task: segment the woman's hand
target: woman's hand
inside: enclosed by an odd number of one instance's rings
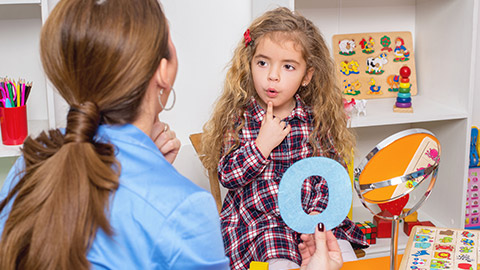
[[[324,226],[321,222],[317,227],[314,235],[310,234],[302,234],[301,238],[304,242],[299,244],[299,248],[302,260],[301,270],[314,270],[318,269],[327,270],[337,270],[341,269],[343,262],[342,255],[337,240],[331,231],[324,232]]]
[[[264,157],[268,157],[273,149],[278,146],[291,131],[291,126],[273,115],[273,106],[272,102],[268,102],[267,107],[267,111],[265,115],[260,129],[259,134],[256,140],[256,144],[260,151],[264,156]]]
[[[167,161],[170,163],[173,163],[179,151],[181,144],[174,131],[170,130],[168,124],[156,120],[152,128],[152,132],[151,137],[154,142]]]

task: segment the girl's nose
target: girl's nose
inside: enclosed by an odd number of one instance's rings
[[[278,81],[280,80],[280,76],[277,68],[274,67],[270,69],[269,72],[268,76],[268,80],[273,81]]]

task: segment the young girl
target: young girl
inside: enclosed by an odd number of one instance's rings
[[[334,159],[343,164],[345,159],[351,159],[354,146],[354,137],[347,128],[347,117],[344,111],[340,89],[335,86],[334,65],[326,45],[318,29],[307,19],[284,8],[277,8],[256,19],[245,33],[244,38],[238,46],[228,71],[223,91],[215,107],[212,117],[204,127],[203,144],[203,161],[210,173],[218,173],[220,181],[228,190],[221,213],[222,232],[227,254],[230,258],[232,269],[247,269],[251,261],[268,261],[271,268],[297,268],[301,263],[298,247],[300,235],[288,227],[281,218],[277,202],[278,185],[286,169],[297,161],[310,156],[324,156]],[[303,208],[308,214],[321,213],[328,203],[328,188],[322,177],[314,176],[306,179],[302,191]],[[366,246],[365,236],[347,217],[334,231],[335,236],[340,239],[342,249],[353,253],[351,245]]]

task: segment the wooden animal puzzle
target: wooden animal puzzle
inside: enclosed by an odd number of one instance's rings
[[[475,230],[467,230],[440,228],[421,226],[415,226],[410,235],[399,269],[417,270],[436,269],[462,269],[473,270],[480,269],[479,260],[479,253],[478,244],[480,232]]]
[[[332,39],[332,47],[337,73],[337,79],[344,96],[348,100],[352,99],[362,99],[396,97],[402,83],[399,71],[403,66],[409,67],[411,71],[410,79],[411,89],[411,95],[417,95],[417,88],[415,62],[413,47],[412,36],[410,32],[382,32],[378,33],[370,33],[344,34],[334,35]]]

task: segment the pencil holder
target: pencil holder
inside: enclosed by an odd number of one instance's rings
[[[8,108],[0,107],[0,122],[2,141],[4,145],[18,145],[23,144],[24,140],[28,134],[27,119],[26,106],[21,106],[19,107],[14,107]]]

